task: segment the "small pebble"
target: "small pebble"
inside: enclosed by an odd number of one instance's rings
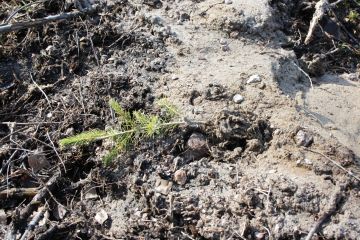
[[[255,232],[255,238],[260,240],[265,238],[265,233],[263,232]]]
[[[220,48],[223,49],[221,50],[225,52],[230,50],[230,47],[228,45],[224,45]]]
[[[224,3],[227,4],[232,4],[234,2],[231,0],[224,0]]]
[[[235,94],[237,95],[234,95],[233,100],[235,103],[239,104],[243,102],[244,101],[244,97],[239,94]]]
[[[253,75],[247,80],[247,84],[256,83],[261,82],[261,77],[260,76],[256,74],[257,75]]]
[[[199,133],[193,133],[190,137],[188,141],[187,140],[187,145],[191,150],[202,151],[207,151],[207,143],[206,138],[203,134]]]
[[[158,16],[154,16],[151,18],[151,22],[152,24],[162,26],[162,22],[163,22],[162,18]]]
[[[71,128],[66,129],[65,134],[64,132],[65,136],[70,136],[74,134],[74,128],[70,127]]]
[[[234,31],[230,33],[230,37],[233,38],[237,38],[239,36],[239,32],[235,31]]]
[[[182,13],[180,16],[180,19],[178,19],[182,22],[191,20],[190,19],[190,15],[186,13]]]
[[[304,159],[300,159],[296,161],[297,166],[305,166],[309,167],[309,166],[313,165],[313,162],[310,160],[306,158]]]
[[[309,159],[305,158],[304,161],[305,164],[307,165],[311,165],[314,163]]]
[[[220,39],[220,41],[219,41],[221,45],[228,45],[228,42],[224,39]]]
[[[302,130],[299,130],[296,135],[295,138],[296,143],[298,146],[302,146],[306,147],[310,146],[313,142],[313,137],[306,132]]]
[[[177,184],[182,185],[184,185],[185,184],[187,179],[186,172],[183,170],[177,170],[174,175],[174,180]]]
[[[95,221],[101,225],[105,222],[108,218],[109,217],[107,213],[104,209],[100,209],[100,211],[98,211],[95,217]]]
[[[170,78],[173,80],[178,80],[180,78],[178,77],[175,75],[174,75]]]
[[[270,174],[274,174],[278,171],[276,169],[272,169],[271,171],[270,169],[268,173]]]

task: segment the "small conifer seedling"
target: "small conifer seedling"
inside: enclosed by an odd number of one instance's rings
[[[154,137],[163,135],[170,131],[179,125],[185,123],[182,121],[174,121],[175,118],[179,116],[178,112],[174,106],[169,103],[166,99],[160,99],[157,104],[161,111],[160,115],[151,114],[147,114],[141,111],[134,111],[132,112],[124,110],[116,100],[110,99],[109,104],[111,108],[115,113],[118,119],[118,124],[114,128],[106,130],[90,130],[70,137],[64,138],[59,141],[61,148],[73,145],[85,145],[97,140],[110,139],[112,140],[114,146],[105,156],[103,160],[105,164],[108,164],[122,152],[127,150],[131,146],[144,139],[149,139]]]

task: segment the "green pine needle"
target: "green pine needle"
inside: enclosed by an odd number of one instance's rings
[[[176,107],[170,103],[168,99],[166,98],[161,98],[163,99],[159,99],[156,103],[160,108],[162,110],[166,113],[167,118],[172,119],[178,116],[179,114],[179,113]]]
[[[60,140],[59,142],[61,147],[65,147],[71,145],[82,145],[87,144],[92,141],[103,139],[111,136],[115,134],[114,133],[110,131],[98,130],[90,130],[92,131],[87,131],[74,136],[68,137]]]
[[[110,99],[109,102],[110,107],[113,109],[119,119],[121,127],[124,128],[131,128],[133,122],[132,120],[131,113],[127,111],[125,111],[117,101],[113,99]]]
[[[157,115],[144,113],[140,111],[135,111],[131,112],[124,110],[116,100],[110,98],[109,104],[116,114],[119,119],[119,125],[117,126],[117,130],[93,130],[81,133],[74,136],[61,139],[59,143],[62,148],[71,145],[80,145],[87,144],[93,141],[110,138],[114,143],[114,148],[107,153],[103,159],[104,163],[108,164],[118,156],[122,152],[126,151],[131,146],[133,146],[145,138],[150,138],[162,135],[184,122],[171,122],[173,118],[179,115],[177,109],[169,103],[166,99],[162,99],[157,102],[164,114],[162,118]]]
[[[107,153],[103,158],[103,161],[105,165],[109,165],[120,153],[120,152],[117,147],[115,147]]]

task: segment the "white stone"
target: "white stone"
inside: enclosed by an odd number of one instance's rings
[[[224,0],[224,3],[227,4],[232,4],[234,2],[231,0]]]
[[[107,213],[104,209],[100,209],[99,213],[98,211],[95,217],[95,221],[100,224],[102,225],[108,218],[108,214]]]
[[[220,41],[219,41],[221,45],[228,45],[228,42],[224,39],[220,39]]]
[[[247,80],[247,84],[256,83],[261,82],[261,77],[260,76],[256,74],[257,75],[253,75]]]
[[[307,165],[311,165],[314,163],[309,159],[305,158],[304,161],[305,164]]]
[[[233,101],[238,104],[244,101],[244,97],[239,94],[236,94],[235,96],[234,94]]]

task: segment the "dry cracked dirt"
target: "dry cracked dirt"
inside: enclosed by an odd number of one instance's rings
[[[258,0],[147,0],[56,1],[23,1],[23,7],[15,1],[0,2],[0,21],[5,25],[79,10],[79,2],[90,2],[94,9],[71,18],[0,34],[0,239],[222,239],[360,239],[360,66],[360,17],[349,18],[351,12],[360,14],[359,1],[340,1],[320,22],[309,45],[303,43],[318,1]],[[105,129],[114,124],[114,115],[108,105],[109,98],[115,98],[126,111],[141,111],[158,114],[154,102],[165,97],[173,104],[187,122],[161,138],[143,139],[129,150],[121,154],[109,165],[103,164],[102,157],[109,146],[102,140],[83,146],[60,148],[58,142],[62,138],[93,129]]]

